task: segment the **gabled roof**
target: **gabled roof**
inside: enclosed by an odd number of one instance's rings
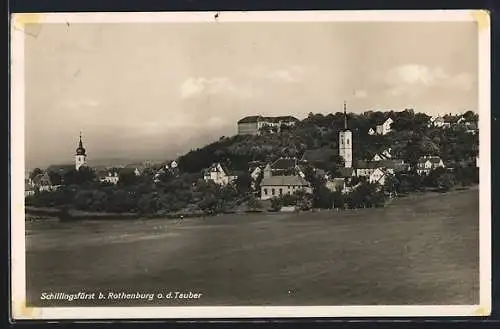
[[[219,164],[222,170],[223,170],[226,175],[232,175],[232,171],[225,165],[218,162],[215,162],[209,167],[203,170],[203,172],[204,174],[214,170],[215,169],[217,169],[217,167]]]
[[[443,160],[438,156],[423,156],[418,159],[418,163],[424,163],[428,161],[430,161],[432,163],[437,164],[441,162]]]
[[[306,180],[299,176],[270,176],[272,177],[264,178],[261,183],[261,186],[309,186],[309,184]]]
[[[243,123],[255,123],[259,121],[262,117],[259,115],[256,115],[252,116],[248,116],[241,119],[237,122],[238,124]]]
[[[274,170],[283,170],[295,168],[295,167],[298,163],[297,159],[295,158],[279,158],[271,164],[271,169]]]
[[[50,178],[50,176],[45,172],[46,173],[41,173],[35,176],[32,181],[34,185],[52,185]]]
[[[238,124],[243,123],[255,123],[261,121],[263,121],[277,123],[281,121],[292,122],[296,122],[301,121],[296,118],[292,116],[284,116],[270,117],[266,117],[259,115],[256,115],[252,116],[247,116],[241,119],[237,122]]]

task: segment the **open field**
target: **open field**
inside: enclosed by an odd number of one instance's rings
[[[142,305],[154,303],[164,305],[345,305],[410,304],[476,304],[479,297],[479,197],[477,188],[443,194],[431,193],[395,200],[385,208],[356,210],[311,212],[298,214],[268,214],[226,215],[203,219],[188,219],[179,224],[174,220],[147,220],[91,221],[67,223],[51,222],[27,222],[26,241],[27,257],[27,295],[29,305],[56,305],[55,301],[40,301],[41,292],[94,292],[121,291],[149,293],[173,291],[203,293],[198,300],[124,301],[106,301],[106,305]],[[93,302],[65,303],[58,305],[97,305]]]

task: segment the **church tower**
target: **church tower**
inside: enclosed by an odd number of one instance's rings
[[[78,147],[76,150],[75,159],[75,166],[76,170],[79,170],[80,167],[85,166],[86,166],[87,162],[87,159],[86,150],[83,146],[81,132],[80,135]]]
[[[352,132],[348,129],[347,122],[346,104],[344,100],[344,129],[339,132],[339,154],[344,160],[345,164],[345,168],[352,168]]]

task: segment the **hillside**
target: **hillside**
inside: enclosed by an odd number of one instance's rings
[[[238,135],[231,137],[222,137],[217,141],[189,152],[179,158],[179,165],[182,171],[196,173],[216,162],[220,162],[235,170],[246,170],[250,161],[270,161],[281,156],[302,157],[306,151],[322,166],[327,168],[335,164],[338,160],[338,133],[344,124],[344,114],[339,112],[327,115],[310,113],[308,117],[300,122],[294,127],[279,133],[265,132],[259,135]],[[440,155],[445,162],[461,161],[477,156],[479,135],[467,133],[464,129],[445,129],[434,127],[428,127],[430,117],[422,113],[415,113],[412,109],[398,112],[367,111],[361,114],[348,113],[348,127],[353,133],[353,161],[369,158],[389,147],[393,149],[393,156],[404,160],[409,163],[414,163],[422,155]],[[368,131],[388,118],[394,120],[392,132],[386,135],[369,135]],[[469,111],[464,114],[468,121],[477,122],[477,115]],[[453,116],[449,115],[446,119],[453,122],[458,120],[459,115]]]

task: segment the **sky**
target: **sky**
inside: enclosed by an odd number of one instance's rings
[[[72,163],[80,131],[82,133],[90,164],[98,159],[169,159],[224,136],[234,135],[237,130],[236,121],[245,115],[294,115],[302,120],[310,112],[327,114],[341,111],[345,99],[349,111],[358,113],[368,110],[402,110],[409,108],[432,115],[477,110],[478,98],[478,32],[475,22],[320,22],[264,22],[234,23],[48,24],[27,26],[25,40],[25,157],[27,167],[46,166],[51,164]]]

